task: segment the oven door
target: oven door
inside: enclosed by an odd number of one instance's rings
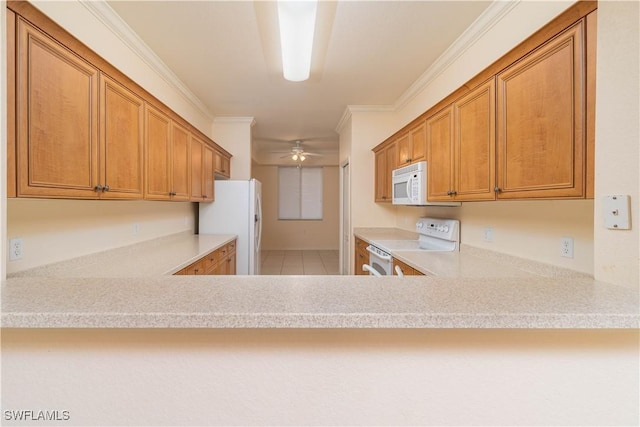
[[[369,252],[369,262],[368,266],[377,273],[381,276],[387,276],[393,274],[392,265],[392,259],[391,255],[385,254],[384,255],[373,251],[369,245],[367,249]],[[376,275],[374,272],[370,272],[371,275]]]

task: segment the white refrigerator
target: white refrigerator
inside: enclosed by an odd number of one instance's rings
[[[236,255],[236,274],[241,275],[259,275],[261,260],[260,254],[262,222],[261,182],[254,179],[249,180],[215,180],[214,202],[208,203],[199,203],[199,234],[237,234]]]

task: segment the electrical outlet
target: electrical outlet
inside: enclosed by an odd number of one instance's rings
[[[485,227],[483,230],[483,240],[486,242],[493,242],[494,236],[493,228],[491,227]]]
[[[569,237],[562,237],[561,240],[561,255],[562,257],[573,258],[574,254],[574,242],[573,238]]]
[[[138,224],[137,222],[133,224],[133,234],[136,235],[138,234],[139,230],[139,222]]]
[[[9,257],[10,261],[13,261],[22,259],[23,255],[23,239],[21,238],[15,238],[10,240],[10,250]]]

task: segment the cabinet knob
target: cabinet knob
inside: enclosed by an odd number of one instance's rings
[[[107,185],[103,187],[103,191],[108,192],[110,189],[111,188]]]
[[[457,191],[456,190],[452,190],[451,193],[452,197],[453,196],[457,195]]]
[[[95,191],[98,192],[103,191],[104,187],[100,185],[96,185],[94,188]]]
[[[503,190],[499,187],[497,185],[494,189],[494,192],[497,193],[501,192]]]
[[[177,193],[175,192],[169,192],[169,195],[172,196],[176,196]]]

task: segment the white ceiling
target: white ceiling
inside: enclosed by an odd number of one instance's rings
[[[353,1],[325,2],[326,18],[321,27],[326,33],[324,59],[313,64],[320,67],[308,81],[295,83],[284,80],[278,67],[279,47],[273,42],[279,35],[270,35],[273,16],[267,13],[274,2],[232,1],[109,1],[108,3],[207,108],[212,116],[255,117],[253,136],[257,147],[267,151],[287,149],[294,144],[283,144],[273,140],[289,141],[297,139],[311,139],[302,143],[308,151],[336,150],[338,138],[335,129],[348,105],[393,105],[407,90],[489,5],[491,1]]]

